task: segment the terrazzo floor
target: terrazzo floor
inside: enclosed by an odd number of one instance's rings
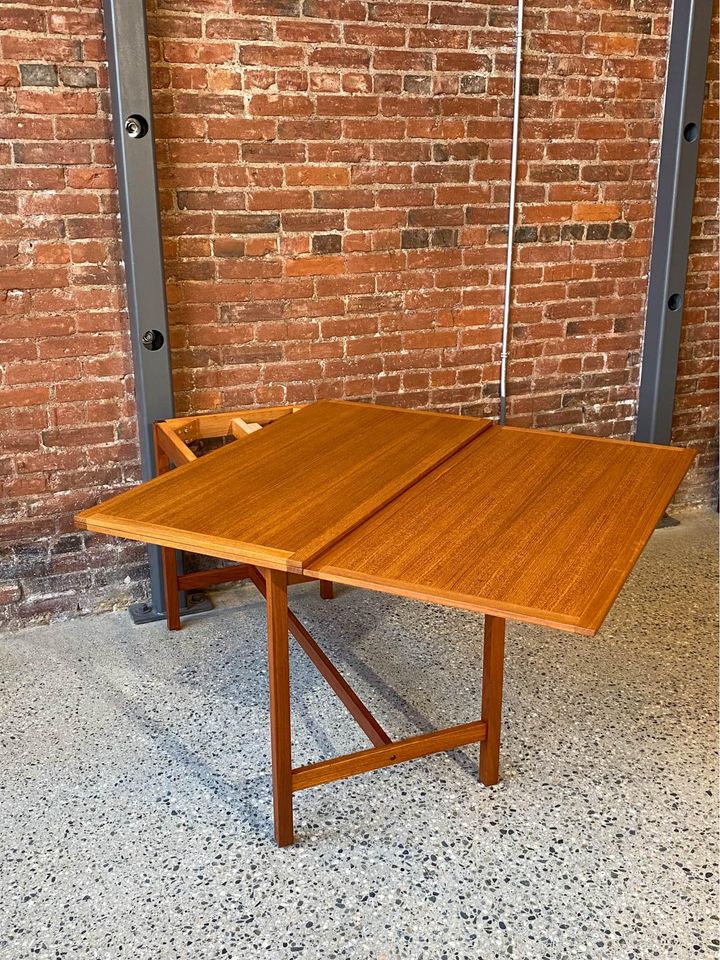
[[[272,843],[263,605],[249,586],[226,591],[214,613],[196,618],[171,637],[160,624],[135,629],[124,612],[26,630],[0,639],[0,957],[4,960],[35,958],[249,958],[413,960],[602,958],[608,960],[713,956],[718,952],[716,739],[717,725],[716,514],[685,513],[681,527],[658,530],[597,639],[509,624],[501,785],[489,789],[477,784],[475,746],[304,792],[295,798],[297,845],[280,851]],[[321,602],[313,585],[293,589],[293,606],[387,728],[397,736],[472,719],[479,714],[481,617],[342,587],[333,603]],[[368,745],[301,652],[293,650],[294,755],[306,762]]]

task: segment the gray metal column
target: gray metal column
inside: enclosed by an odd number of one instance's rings
[[[104,14],[113,116],[114,142],[119,194],[128,307],[134,366],[142,479],[147,480],[155,474],[153,422],[174,416],[165,284],[154,143],[145,0],[104,0]],[[148,547],[152,601],[133,605],[129,611],[137,623],[163,618],[165,609],[161,554],[158,547]]]
[[[712,14],[712,0],[675,0],[673,5],[657,190],[636,431],[636,440],[664,444],[670,441],[687,267]]]

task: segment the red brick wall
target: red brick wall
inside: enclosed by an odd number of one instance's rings
[[[99,538],[87,539],[72,527],[72,513],[100,493],[138,478],[136,435],[126,317],[124,313],[116,199],[101,14],[96,3],[86,6],[62,0],[53,3],[0,4],[0,371],[1,463],[3,487],[0,580],[0,618],[30,620],[106,603],[143,589],[144,555],[136,546]]]
[[[514,10],[507,5],[443,0],[397,3],[356,0],[160,0],[149,9],[161,191],[178,410],[346,396],[496,415],[511,105]],[[4,425],[4,542],[0,594],[7,617],[25,620],[112,603],[143,589],[143,554],[136,546],[83,537],[72,529],[72,511],[137,478],[137,456],[99,0],[19,3],[0,5],[0,236],[2,325],[0,399]],[[528,3],[509,411],[511,422],[630,437],[634,423],[666,49],[668,0],[591,1],[578,12],[548,0]],[[711,360],[717,317],[714,153],[709,141],[704,148],[679,387],[676,439],[702,448],[701,462],[682,496],[697,502],[711,497],[716,391]],[[717,84],[703,133],[717,116]]]

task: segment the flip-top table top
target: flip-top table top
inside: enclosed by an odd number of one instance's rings
[[[338,401],[322,401],[280,419],[257,432],[121,494],[78,515],[77,522],[88,529],[218,557],[239,560],[271,568],[301,572],[304,563],[491,425],[487,420]]]
[[[510,619],[537,622],[578,633],[595,634],[694,457],[688,450],[546,432],[494,426],[318,557],[309,570],[312,575],[491,613]]]
[[[215,452],[125,492],[78,515],[78,525],[99,532],[447,604],[586,634],[595,634],[694,457],[685,449],[494,426],[488,420],[336,401],[323,400]]]

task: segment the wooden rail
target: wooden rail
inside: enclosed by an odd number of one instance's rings
[[[292,790],[298,791],[362,773],[394,765],[409,760],[484,740],[487,733],[487,724],[480,720],[416,736],[297,768],[292,771]]]

